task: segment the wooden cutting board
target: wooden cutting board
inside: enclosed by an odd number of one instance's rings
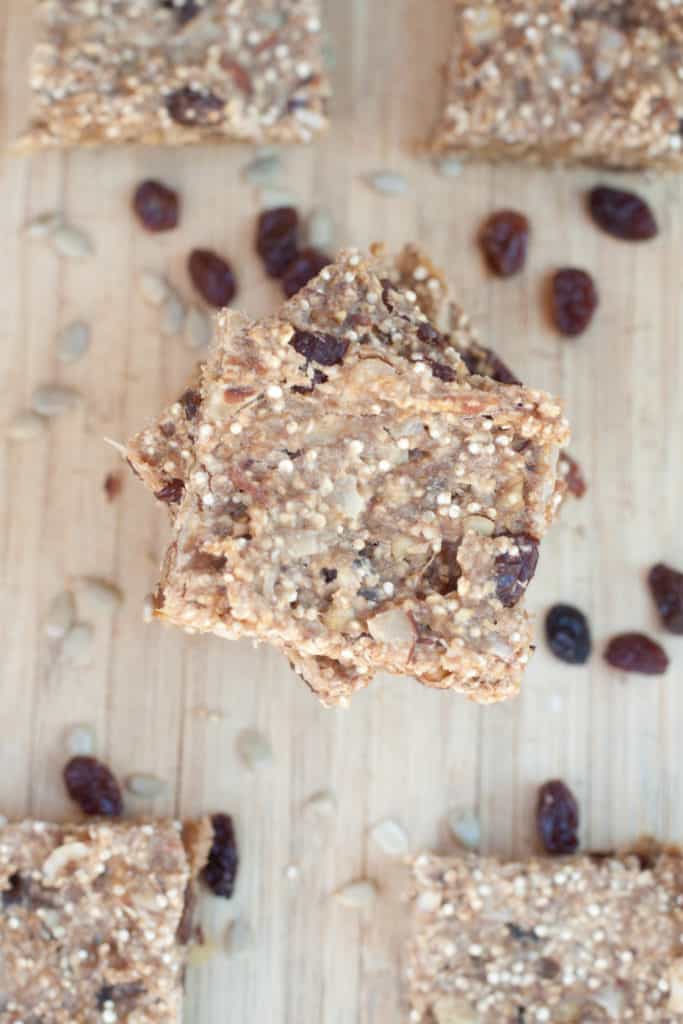
[[[244,148],[132,149],[0,158],[0,306],[1,420],[8,422],[38,384],[59,379],[86,395],[85,407],[53,422],[45,439],[0,447],[3,482],[0,520],[2,592],[0,806],[7,815],[61,818],[73,813],[60,782],[64,731],[76,721],[93,724],[102,756],[120,773],[152,771],[169,781],[168,796],[140,809],[162,815],[230,809],[239,825],[243,866],[234,904],[206,908],[206,931],[219,941],[228,918],[241,913],[255,929],[251,952],[238,960],[218,954],[189,973],[188,1020],[196,1024],[388,1024],[399,1019],[400,880],[394,867],[368,838],[368,827],[387,816],[403,822],[414,848],[444,844],[444,816],[453,807],[476,809],[486,850],[520,855],[532,847],[534,788],[549,777],[563,776],[580,798],[584,843],[603,849],[646,830],[671,840],[683,840],[683,777],[677,744],[683,724],[683,640],[663,636],[673,664],[665,679],[625,678],[604,666],[600,652],[611,633],[631,628],[659,632],[643,573],[659,558],[683,566],[682,211],[680,179],[628,178],[652,201],[663,230],[655,242],[633,247],[599,235],[583,213],[583,191],[610,175],[585,171],[467,168],[457,180],[445,180],[413,152],[435,119],[450,18],[448,0],[327,0],[327,23],[336,56],[333,133],[316,148],[286,153],[283,180],[305,210],[318,203],[334,212],[340,245],[419,240],[433,253],[484,334],[525,380],[564,396],[591,490],[583,501],[569,503],[546,546],[528,601],[538,614],[558,600],[578,603],[592,620],[597,654],[586,668],[570,668],[552,659],[541,640],[519,700],[483,710],[456,695],[426,691],[410,680],[382,679],[344,711],[322,710],[278,654],[248,645],[192,637],[141,622],[141,601],[154,584],[165,538],[160,511],[131,476],[117,501],[105,501],[103,477],[120,466],[102,437],[126,438],[174,396],[194,361],[181,342],[160,337],[157,311],[144,304],[136,280],[141,268],[164,270],[190,300],[183,259],[195,244],[230,255],[240,276],[240,304],[253,314],[274,309],[278,291],[265,281],[251,244],[259,197],[238,176],[251,151]],[[71,669],[50,659],[40,625],[48,603],[71,577],[96,573],[117,580],[126,595],[118,614],[82,612],[96,626],[96,652],[89,668]],[[560,342],[547,326],[541,298],[547,273],[563,263],[593,271],[603,300],[592,330],[577,342]],[[26,122],[31,10],[24,0],[5,0],[0,15],[3,138],[15,138]],[[487,280],[473,239],[484,216],[503,205],[528,212],[534,232],[528,269],[510,283]],[[158,176],[181,190],[185,204],[182,229],[162,239],[144,235],[128,212],[131,189],[145,176]],[[20,231],[30,216],[58,208],[95,240],[97,256],[83,264],[67,263]],[[323,787],[337,796],[328,842],[320,850],[300,828],[302,802]],[[65,369],[54,356],[57,330],[78,317],[92,324],[93,346],[84,361]],[[234,737],[245,727],[259,728],[273,741],[273,764],[249,776],[234,755]],[[329,899],[335,889],[359,875],[374,878],[381,888],[377,909],[364,918]],[[376,195],[361,176],[384,167],[405,173],[412,188],[400,199]],[[302,864],[297,881],[286,877],[292,863]]]

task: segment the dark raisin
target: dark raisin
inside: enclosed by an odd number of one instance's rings
[[[683,574],[664,564],[660,563],[653,567],[648,576],[649,586],[663,624],[668,631],[677,634],[683,634]]]
[[[178,26],[183,26],[193,19],[199,14],[201,7],[197,4],[196,0],[184,0],[180,3],[173,0],[162,0],[162,6],[175,11]]]
[[[314,391],[317,384],[327,383],[329,377],[321,371],[315,368],[311,380],[310,386],[293,385],[291,391],[298,394],[312,394]]]
[[[213,841],[206,866],[202,870],[200,877],[204,883],[215,895],[227,898],[232,897],[239,863],[239,857],[232,819],[227,814],[214,814],[211,819],[213,830]]]
[[[209,250],[198,249],[191,252],[188,262],[188,268],[191,279],[197,291],[208,304],[219,309],[229,305],[236,293],[236,280],[231,265],[221,257]]]
[[[457,557],[460,544],[443,540],[441,546],[440,551],[431,561],[424,574],[425,580],[431,590],[445,596],[457,590],[457,585],[462,571]]]
[[[428,322],[422,322],[417,329],[417,336],[419,340],[429,344],[442,345],[444,341],[443,335]]]
[[[622,634],[615,637],[610,641],[605,652],[605,659],[611,666],[626,672],[632,672],[650,675],[657,675],[665,673],[669,664],[669,659],[666,653],[660,645],[645,635],[636,632]]]
[[[121,791],[117,782],[108,767],[94,757],[78,756],[68,761],[64,769],[63,776],[69,795],[85,814],[95,816],[116,817],[121,815],[123,808]]]
[[[556,959],[548,957],[540,957],[536,964],[536,970],[539,976],[547,980],[550,980],[556,977],[560,971],[560,966]]]
[[[524,593],[528,584],[535,574],[539,555],[538,541],[526,533],[509,537],[517,549],[498,555],[495,562],[496,570],[496,589],[497,597],[505,607],[511,607],[517,604]]]
[[[321,568],[321,574],[325,583],[329,584],[333,582],[337,579],[338,573],[337,569]]]
[[[577,801],[569,788],[560,780],[552,780],[540,787],[537,800],[536,817],[538,834],[543,847],[548,854],[557,855],[574,853],[578,847],[578,837],[579,813]]]
[[[573,268],[564,268],[554,273],[551,283],[551,314],[554,325],[561,334],[568,337],[576,337],[585,331],[589,325],[598,306],[599,296],[591,275],[584,270]]]
[[[256,248],[269,276],[280,279],[296,256],[298,249],[299,217],[296,209],[289,207],[280,207],[264,211],[260,216],[257,227]]]
[[[171,230],[177,227],[179,219],[179,211],[180,203],[178,193],[160,182],[153,180],[146,180],[137,187],[133,199],[133,208],[141,224],[150,232],[157,233]]]
[[[432,360],[427,360],[433,376],[442,381],[448,383],[455,381],[457,378],[457,373],[452,366]]]
[[[112,472],[106,475],[103,486],[106,497],[109,502],[113,502],[121,493],[123,486],[121,474]]]
[[[566,452],[560,453],[559,466],[560,472],[567,486],[568,492],[578,499],[582,498],[586,494],[587,488],[587,484],[580,464],[571,456]]]
[[[290,344],[300,355],[304,356],[306,360],[316,362],[325,366],[332,366],[342,363],[349,346],[349,341],[326,333],[309,331],[302,331],[296,330]]]
[[[217,573],[222,571],[225,567],[227,563],[227,557],[220,555],[215,555],[205,551],[195,551],[189,561],[185,564],[188,569],[198,572],[207,573]]]
[[[182,500],[185,489],[185,485],[182,480],[175,478],[163,486],[159,491],[155,492],[155,497],[159,500],[168,504],[174,504],[178,503]]]
[[[521,942],[531,941],[538,942],[538,937],[534,929],[525,929],[513,922],[506,922],[506,926],[512,938]]]
[[[635,241],[650,240],[658,234],[658,225],[650,207],[641,197],[634,193],[605,186],[599,186],[592,189],[589,194],[589,210],[594,223],[604,231],[612,236],[624,240]]]
[[[382,278],[380,282],[382,289],[382,301],[386,309],[391,313],[394,311],[394,305],[389,296],[390,291],[395,290],[395,286],[391,280],[387,278]]]
[[[146,990],[143,984],[136,982],[129,982],[110,985],[104,985],[99,991],[96,998],[97,1008],[101,1011],[105,1009],[107,1003],[112,1003],[116,1005],[120,1008],[133,1009],[137,997],[145,993]]]
[[[332,261],[329,256],[320,251],[313,248],[308,248],[300,251],[286,269],[282,277],[282,285],[285,295],[289,298],[296,294],[311,280],[317,276],[324,267],[328,266]]]
[[[8,878],[8,887],[2,891],[2,906],[5,907],[15,906],[24,902],[27,891],[27,885],[25,881],[19,873],[15,872]]]
[[[193,420],[196,416],[201,405],[201,394],[197,391],[193,389],[187,389],[180,398],[180,402],[183,407],[185,415],[188,420]]]
[[[520,385],[521,381],[492,349],[477,345],[460,353],[470,373],[481,376],[489,377],[503,384]]]
[[[554,654],[561,660],[574,665],[584,664],[589,658],[592,646],[590,629],[585,615],[577,608],[567,604],[559,604],[552,607],[546,616],[546,636],[550,647]]]
[[[221,98],[210,92],[199,91],[189,86],[183,86],[170,94],[166,99],[166,107],[170,116],[176,123],[186,127],[218,125],[224,119],[225,104]]]
[[[501,277],[509,277],[519,272],[525,265],[529,235],[529,222],[526,216],[513,210],[503,210],[492,214],[484,224],[480,234],[480,243],[485,260],[491,272]]]

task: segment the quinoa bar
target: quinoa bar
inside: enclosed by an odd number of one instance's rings
[[[434,143],[436,150],[492,160],[521,159],[537,162],[580,162],[622,169],[647,167],[680,168],[682,164],[683,70],[683,9],[677,0],[469,0],[454,0],[455,39],[448,66],[445,107]]]
[[[6,826],[0,830],[0,1018],[4,1024],[125,1024],[176,1024],[181,1018],[184,953],[179,934],[191,872],[192,851],[184,847],[179,824],[171,822],[113,824],[105,821],[80,825],[58,825],[30,821]]]
[[[414,933],[407,970],[412,1024],[600,1024],[604,1022],[674,1024],[683,1020],[683,862],[679,851],[649,844],[644,854],[637,850],[620,854],[531,859],[517,864],[471,855],[453,858],[422,855],[414,861]]]
[[[404,286],[408,273],[436,303],[444,285],[407,249],[394,261],[376,247],[367,258],[348,250],[270,318],[255,322],[228,309],[219,314],[214,349],[202,369],[200,383],[157,422],[132,440],[126,452],[132,466],[171,511],[173,532],[156,597],[156,616],[192,631],[267,641],[281,649],[325,704],[342,704],[380,670],[412,676],[428,686],[457,689],[484,703],[516,693],[533,641],[522,598],[537,564],[539,543],[555,512],[557,458],[569,435],[559,402],[541,392],[471,376],[454,347],[421,310],[416,289]]]
[[[327,127],[328,82],[323,68],[319,0],[94,0],[40,0],[38,11],[40,39],[35,48],[31,66],[33,113],[32,126],[20,145],[28,149],[50,146],[100,145],[114,143],[183,144],[224,140],[308,142]]]

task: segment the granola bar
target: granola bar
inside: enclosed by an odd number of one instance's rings
[[[278,316],[255,322],[227,309],[219,315],[215,345],[193,394],[191,425],[182,402],[129,444],[128,457],[135,470],[172,509],[174,539],[166,555],[156,599],[156,616],[194,631],[265,640],[282,649],[325,704],[343,703],[380,670],[411,675],[426,685],[459,690],[484,703],[515,694],[531,649],[531,633],[522,598],[536,567],[539,543],[554,514],[557,456],[569,433],[559,404],[544,393],[471,376],[456,351],[421,311],[416,290],[405,286],[408,270],[437,306],[443,285],[408,249],[392,262],[377,248],[366,259],[349,250],[281,308]],[[181,437],[171,458],[168,444]]]
[[[224,140],[308,142],[327,127],[328,82],[323,67],[319,0],[76,0],[40,0],[38,11],[40,37],[30,65],[34,115],[23,148],[121,143],[182,144]]]
[[[615,855],[536,858],[518,864],[473,855],[451,858],[422,855],[414,863],[414,936],[407,970],[412,1024],[600,1024],[604,1022],[670,1024],[683,1021],[683,862],[679,851],[651,846],[645,856],[637,852]]]
[[[454,0],[455,36],[447,73],[445,106],[435,140],[435,150],[494,160],[523,159],[535,162],[579,162],[618,168],[680,168],[683,163],[681,121],[683,114],[683,7],[675,0]]]
[[[29,820],[0,829],[0,1018],[4,1024],[75,1024],[172,1024],[180,1020],[184,953],[178,937],[191,870],[178,823],[168,821],[149,824],[113,824],[106,822],[62,826]]]

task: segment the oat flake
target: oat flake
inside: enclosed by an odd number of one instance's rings
[[[342,906],[354,909],[370,909],[374,906],[377,896],[377,887],[374,882],[366,879],[361,879],[349,883],[340,889],[334,894],[337,902]]]
[[[388,856],[397,857],[405,856],[408,852],[409,844],[407,833],[400,824],[393,820],[387,819],[375,825],[371,830],[371,836],[374,841]]]
[[[94,247],[88,236],[76,228],[66,225],[59,225],[52,235],[52,242],[57,252],[66,257],[77,260],[84,260],[93,255]]]
[[[91,339],[91,331],[89,325],[81,321],[74,321],[63,329],[58,336],[57,345],[57,355],[61,361],[68,364],[76,362],[84,356],[90,347]]]
[[[74,624],[76,612],[74,597],[70,591],[65,591],[56,595],[52,600],[47,611],[44,624],[45,633],[50,639],[59,640],[63,639]]]
[[[138,279],[141,293],[147,302],[156,307],[160,307],[168,297],[170,291],[169,286],[166,280],[162,275],[150,270],[144,270],[140,272]]]
[[[165,792],[168,787],[166,781],[156,775],[147,773],[136,773],[129,775],[126,779],[125,786],[128,792],[141,799],[153,800],[157,798]]]
[[[47,427],[47,423],[44,417],[33,411],[28,410],[24,410],[15,415],[8,425],[6,432],[6,437],[11,441],[23,441],[35,438],[45,433]]]
[[[334,240],[334,221],[328,210],[319,206],[311,212],[306,221],[305,228],[306,241],[309,246],[325,252],[333,248]]]

